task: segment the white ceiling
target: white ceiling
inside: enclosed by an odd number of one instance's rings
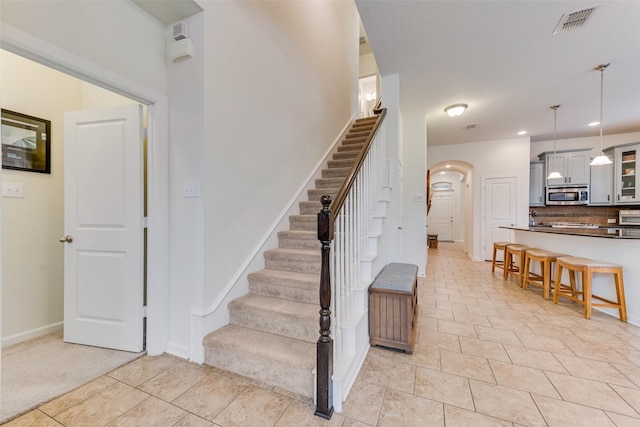
[[[553,140],[553,104],[561,104],[557,114],[557,138],[561,139],[599,135],[599,127],[586,127],[589,122],[600,120],[600,72],[592,70],[598,64],[612,62],[604,74],[604,135],[640,131],[640,1],[549,1],[515,0],[507,1],[355,0],[381,74],[399,74],[401,107],[404,117],[426,117],[428,145],[439,145],[513,138],[519,130],[527,130],[532,141]],[[567,32],[551,35],[562,14],[601,4],[583,27]],[[444,106],[464,102],[470,106],[462,116],[452,119],[443,112]],[[475,129],[464,130],[464,124],[479,123]]]
[[[144,10],[166,25],[172,24],[189,17],[203,10],[199,5],[192,0],[164,0],[160,1],[156,0],[131,0]]]

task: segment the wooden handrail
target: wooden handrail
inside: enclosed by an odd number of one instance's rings
[[[364,146],[357,158],[342,187],[331,204],[331,212],[339,212],[343,205],[347,195],[352,187],[357,175],[361,168],[364,160],[369,151],[372,142],[376,135],[381,123],[386,115],[387,109],[385,108],[374,110],[374,113],[378,116],[372,130],[365,142]]]

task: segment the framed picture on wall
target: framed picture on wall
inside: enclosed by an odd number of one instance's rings
[[[2,168],[9,169],[43,173],[50,173],[50,130],[51,121],[3,109],[1,115]]]

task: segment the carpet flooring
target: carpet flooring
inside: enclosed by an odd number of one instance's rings
[[[145,354],[128,352],[74,344],[64,343],[62,330],[54,333],[3,348],[1,360],[0,423],[12,418],[56,397],[68,392]]]

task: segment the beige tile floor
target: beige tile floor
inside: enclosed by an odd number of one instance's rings
[[[312,405],[239,377],[208,367],[194,365],[171,356],[144,357],[125,366],[10,422],[6,426],[258,426],[433,426],[462,427],[502,426],[640,426],[640,329],[598,312],[589,320],[584,319],[577,304],[564,301],[557,305],[543,299],[538,289],[521,290],[513,279],[503,281],[499,273],[491,274],[489,263],[468,261],[460,245],[440,242],[439,248],[430,248],[426,279],[419,281],[420,313],[417,345],[412,355],[378,347],[371,349],[341,414],[335,414],[329,422],[313,416]]]

